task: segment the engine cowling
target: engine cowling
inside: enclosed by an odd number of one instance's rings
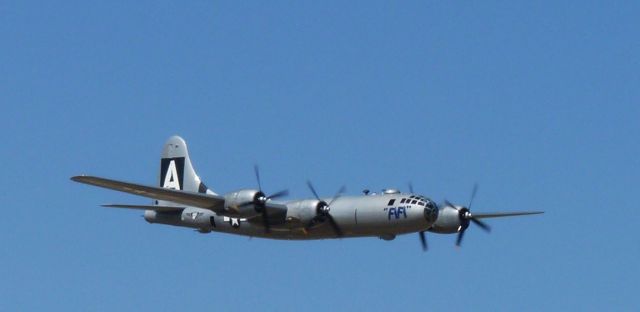
[[[324,201],[312,199],[308,200],[303,200],[291,203],[288,204],[287,217],[288,220],[295,220],[300,222],[306,226],[313,222],[317,217],[323,213],[327,205]]]
[[[435,221],[430,229],[430,231],[438,233],[455,233],[459,231],[463,225],[460,216],[460,210],[456,208],[449,206],[444,206],[439,209],[436,221]]]
[[[261,214],[263,207],[260,203],[266,202],[267,199],[265,194],[258,190],[245,189],[225,194],[224,215],[236,217],[248,218],[256,216]]]

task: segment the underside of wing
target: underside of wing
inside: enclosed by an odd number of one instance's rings
[[[101,205],[102,207],[113,208],[135,209],[144,210],[151,210],[159,212],[179,212],[186,208],[185,207],[171,206],[146,205],[140,205],[118,204],[104,204],[106,205]]]
[[[473,217],[478,219],[487,218],[493,218],[504,217],[515,216],[532,215],[545,213],[542,211],[522,211],[520,212],[514,212],[486,213],[473,213]]]
[[[143,185],[126,182],[91,176],[75,176],[70,179],[80,183],[92,185],[109,189],[128,193],[149,198],[168,201],[179,204],[208,209],[215,211],[222,211],[224,207],[224,198],[216,195],[190,192]],[[115,207],[118,208],[128,208],[126,207]]]

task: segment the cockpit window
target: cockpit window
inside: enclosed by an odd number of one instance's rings
[[[417,205],[424,206],[425,206],[425,203],[421,201],[417,203],[419,204]]]
[[[413,199],[415,200],[412,200],[411,204],[416,204],[417,202],[417,200]]]

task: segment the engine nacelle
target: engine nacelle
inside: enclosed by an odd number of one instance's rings
[[[259,215],[263,206],[259,206],[261,201],[266,201],[266,197],[264,193],[258,190],[245,189],[226,194],[224,195],[225,201],[223,214],[228,216],[235,217],[250,218]]]
[[[307,200],[303,200],[290,203],[287,204],[287,220],[296,220],[301,222],[302,224],[306,225],[316,218],[321,211],[322,208],[326,206],[326,203],[322,201],[314,199]]]
[[[459,210],[453,207],[449,206],[444,206],[439,209],[436,221],[435,221],[430,229],[430,231],[438,233],[457,233],[461,228],[462,224],[459,212]]]

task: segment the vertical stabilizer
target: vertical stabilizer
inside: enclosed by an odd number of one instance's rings
[[[161,187],[192,192],[216,194],[209,190],[197,175],[193,167],[189,156],[186,142],[180,136],[173,136],[168,139],[163,148],[161,156],[159,183]],[[158,204],[163,205],[160,201]]]

